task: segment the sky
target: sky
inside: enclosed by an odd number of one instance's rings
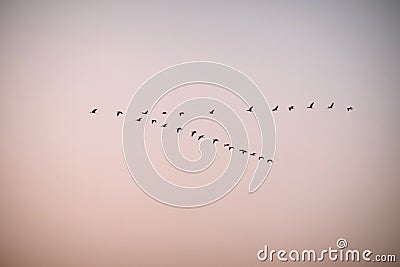
[[[370,249],[377,253],[399,255],[400,237],[399,187],[400,129],[398,116],[400,53],[400,4],[394,1],[219,1],[215,3],[174,1],[1,1],[0,6],[0,170],[0,265],[5,266],[255,266],[270,264],[257,261],[256,253],[266,245],[279,249],[321,249],[335,246],[337,238],[346,238],[350,248]],[[115,117],[116,110],[126,110],[132,97],[143,82],[156,73],[172,65],[195,60],[219,62],[236,68],[251,78],[258,86],[271,106],[280,105],[280,110],[274,116],[276,131],[276,152],[272,169],[263,186],[254,194],[247,193],[254,165],[250,165],[238,186],[227,196],[214,204],[194,209],[183,209],[166,206],[149,197],[134,182],[125,163],[122,140],[123,116]],[[158,168],[176,182],[197,184],[199,180],[187,181],[154,153]],[[188,90],[186,94],[169,96],[159,109],[172,107],[176,100],[193,97],[195,93]],[[208,182],[225,164],[223,158],[203,179]],[[223,97],[215,88],[203,88],[201,92]],[[311,111],[304,107],[315,100],[315,109]],[[329,111],[325,108],[334,101],[336,109]],[[95,107],[100,111],[94,116],[88,112]],[[293,112],[286,111],[289,105],[297,106]],[[281,265],[307,265],[299,263],[282,263]],[[234,110],[240,105],[231,99]],[[342,264],[326,262],[328,267]],[[345,111],[351,104],[353,112]]]

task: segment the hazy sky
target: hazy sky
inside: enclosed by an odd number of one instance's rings
[[[338,238],[346,238],[351,248],[370,249],[377,253],[396,254],[400,258],[399,163],[400,153],[398,107],[400,96],[400,4],[396,1],[227,1],[215,3],[180,1],[149,1],[145,3],[130,1],[1,1],[0,6],[0,171],[0,266],[255,266],[271,264],[257,262],[256,252],[266,244],[277,249],[321,249],[334,246]],[[169,207],[159,203],[142,192],[129,175],[122,150],[122,117],[115,118],[116,109],[125,110],[138,87],[152,75],[168,66],[193,60],[210,60],[233,66],[247,75],[259,86],[271,106],[280,105],[282,110],[275,114],[277,150],[274,165],[268,179],[257,193],[248,195],[251,170],[228,196],[210,206],[190,210]],[[160,168],[179,180],[167,164],[159,162]],[[316,101],[314,111],[304,109],[312,101]],[[99,108],[99,114],[93,117],[89,112],[94,107]],[[295,112],[287,113],[286,106],[296,105]],[[335,101],[335,110],[327,111],[326,106]],[[350,113],[344,109],[351,104],[355,110]]]

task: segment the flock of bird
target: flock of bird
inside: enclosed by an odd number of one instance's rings
[[[192,130],[190,134],[192,138],[197,138],[198,142],[199,141],[204,138],[206,138],[204,134],[197,135],[197,130]],[[257,152],[248,153],[246,149],[240,149],[239,152],[243,154],[248,154],[253,157],[257,157]],[[230,151],[236,149],[233,145],[228,143],[224,143],[223,147]],[[143,115],[148,115],[148,110],[141,112],[142,116],[135,120],[140,123]],[[305,108],[310,109],[314,109],[315,102],[312,102]],[[333,101],[326,109],[333,109],[335,103]],[[272,110],[272,112],[277,112],[279,108],[279,105],[276,105]],[[117,117],[125,113],[119,110],[115,113]],[[179,126],[176,130],[177,134],[181,133],[183,129]],[[289,112],[295,109],[294,104],[288,107]],[[251,106],[245,111],[249,112],[253,112],[254,107]],[[213,138],[212,140],[213,144],[219,142],[219,138]],[[97,114],[98,109],[94,108],[90,113]],[[216,111],[213,109],[209,111],[209,115],[213,115]],[[167,123],[163,123],[160,127],[165,128],[169,125]],[[348,112],[353,110],[352,106],[345,108]],[[152,119],[151,122],[152,125],[157,123],[157,119]],[[182,111],[178,113],[180,117],[186,114]],[[258,155],[258,160],[264,160],[264,158],[261,154],[259,157]],[[274,161],[268,158],[267,163],[271,163]],[[161,113],[163,115],[167,115],[166,110]]]

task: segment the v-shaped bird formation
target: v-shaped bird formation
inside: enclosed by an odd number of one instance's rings
[[[198,134],[197,130],[194,129],[189,132],[190,136],[197,139],[197,141],[208,138],[211,139],[213,144],[220,143],[218,138],[214,137],[207,137],[203,134]],[[242,148],[238,150],[242,155],[248,154],[249,156],[257,158],[259,160],[264,160],[264,157],[262,155],[258,156],[257,152],[253,152],[249,153],[247,150]],[[226,150],[229,151],[235,150],[235,148],[232,144],[228,143],[221,143]],[[141,112],[142,116],[138,117],[136,120],[137,123],[141,123],[144,115],[148,115],[149,111],[147,110]],[[313,101],[305,108],[309,110],[314,110],[315,102]],[[330,110],[334,109],[335,102],[331,102],[326,108],[326,109]],[[177,127],[176,130],[176,134],[180,134],[185,130],[181,127]],[[287,107],[289,112],[295,110],[295,105],[291,105]],[[279,105],[277,105],[270,111],[275,112],[279,112]],[[90,111],[91,114],[98,114],[98,108],[95,108]],[[116,118],[124,114],[120,109],[116,113]],[[355,109],[351,106],[346,107],[347,112],[351,112]],[[211,115],[214,115],[216,111],[215,109],[212,109],[207,112]],[[249,112],[253,112],[254,106],[250,106],[246,111]],[[151,119],[151,125],[157,124],[157,119]],[[159,126],[162,128],[167,128],[168,123],[164,123]],[[183,111],[179,111],[179,117],[181,117],[186,113]],[[273,159],[267,159],[266,163],[273,163]],[[168,113],[164,111],[160,114],[164,116]]]

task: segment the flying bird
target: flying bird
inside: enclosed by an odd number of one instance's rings
[[[214,114],[215,110],[214,109],[212,110],[209,111],[210,114]]]
[[[180,116],[184,115],[184,112],[180,112],[179,115]]]
[[[191,135],[192,137],[198,132],[194,130],[194,131],[191,132]]]
[[[90,113],[95,114],[96,114],[96,113],[98,109],[97,108],[93,109]]]
[[[116,115],[118,118],[118,116],[123,114],[123,112],[121,111],[117,111]]]
[[[262,156],[260,156],[259,155],[258,160],[264,159],[264,157]]]
[[[252,106],[248,108],[247,111],[249,112],[253,112],[253,106]]]
[[[148,110],[145,111],[141,113],[144,115],[147,115],[148,114]]]
[[[353,107],[349,106],[351,107],[347,107],[347,111],[349,111],[353,110]]]
[[[143,119],[141,117],[135,120],[137,121],[138,122],[139,122]]]
[[[273,160],[272,159],[269,159],[268,158],[267,163],[271,162],[272,164]]]
[[[206,137],[204,135],[200,135],[198,138],[199,141],[201,139],[204,138]]]
[[[328,109],[333,109],[334,103],[333,101],[328,107]]]
[[[314,103],[313,101],[307,108],[309,109],[313,109]]]
[[[153,119],[151,120],[151,124],[153,124],[157,122],[157,120]]]
[[[163,124],[160,126],[163,128],[167,127],[167,123]]]
[[[177,132],[178,134],[181,130],[182,132],[182,128],[180,127],[177,128]]]
[[[163,110],[162,115],[166,115],[167,113],[168,112],[164,111]]]
[[[288,107],[289,111],[293,110],[294,108],[293,104],[292,106],[290,106]]]
[[[213,144],[216,144],[214,143],[219,142],[219,140],[217,139],[213,139]]]
[[[256,156],[256,152],[254,152],[249,155],[251,156]]]
[[[226,143],[225,145],[224,143],[224,147],[229,147],[230,144]]]
[[[271,110],[273,111],[277,111],[279,106],[277,105]]]
[[[233,146],[229,146],[228,150],[230,151],[231,150],[235,148]]]
[[[243,154],[247,153],[247,151],[242,149],[239,151]]]

